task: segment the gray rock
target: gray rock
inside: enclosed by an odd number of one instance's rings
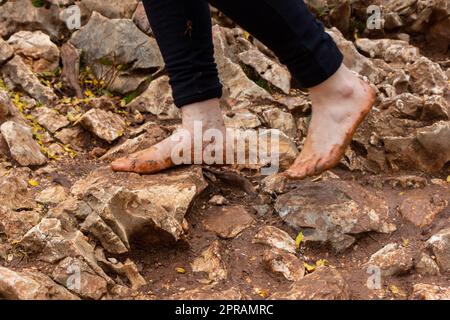
[[[79,4],[82,11],[87,11],[88,13],[97,12],[106,17],[111,19],[120,18],[131,18],[139,2],[138,0],[111,0],[106,2],[99,0],[82,0]]]
[[[354,235],[371,231],[389,233],[396,230],[395,226],[388,222],[389,208],[384,200],[369,192],[356,183],[332,179],[334,180],[301,183],[298,188],[278,197],[275,205],[275,209],[283,220],[292,227],[303,230],[304,240],[331,244],[334,250],[341,251],[351,246],[355,241]]]
[[[365,38],[361,38],[356,40],[355,44],[358,49],[368,54],[372,58],[380,58],[384,60],[389,63],[413,63],[420,58],[420,52],[418,48],[413,46],[406,42],[401,40],[385,39],[376,39],[374,40]]]
[[[245,110],[244,110],[230,114],[231,113],[227,113],[224,117],[225,126],[228,128],[239,129],[254,129],[260,126],[261,123],[257,115]]]
[[[246,51],[239,54],[238,57],[241,62],[251,67],[264,79],[282,91],[286,94],[289,94],[291,86],[291,77],[290,73],[287,68],[274,61],[273,61],[261,52],[255,49],[250,50]]]
[[[25,30],[31,31],[40,30],[47,34],[55,41],[60,40],[68,31],[64,22],[60,17],[61,10],[58,5],[53,5],[48,9],[44,7],[35,7],[31,1],[27,0],[18,0],[14,1],[9,1],[1,6],[0,17],[0,37],[7,38],[18,31]],[[16,9],[20,7],[20,11]]]
[[[145,81],[147,77],[142,75],[142,70],[149,74],[149,70],[155,70],[161,68],[164,64],[159,49],[155,40],[146,35],[136,27],[132,20],[126,19],[109,19],[104,17],[95,11],[91,17],[88,23],[72,35],[71,42],[84,53],[83,58],[85,63],[91,67],[97,78],[105,80],[105,83],[109,84],[109,89],[124,94],[135,90]],[[106,34],[109,41],[104,41]],[[102,42],[102,46],[97,45]]]
[[[419,57],[413,64],[409,65],[406,69],[409,73],[411,77],[411,82],[410,84],[413,92],[417,94],[438,95],[443,95],[448,89],[448,79],[445,73],[439,65],[439,64],[433,62],[425,57]]]
[[[33,138],[31,128],[25,126],[11,121],[8,121],[1,125],[0,130],[8,145],[12,157],[22,166],[31,166],[42,165],[47,162],[47,158],[42,153],[38,144]]]
[[[15,211],[28,210],[36,208],[37,206],[28,190],[28,174],[10,174],[9,176],[0,176],[0,199],[2,199],[1,205],[9,208]]]

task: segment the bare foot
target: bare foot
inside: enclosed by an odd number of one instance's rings
[[[337,165],[343,156],[356,130],[370,111],[375,101],[375,92],[369,85],[343,65],[329,80],[309,90],[312,102],[312,117],[303,149],[294,163],[283,175],[291,179],[302,179],[306,177],[319,174]]]
[[[219,131],[225,137],[225,127],[218,99],[212,99],[205,101],[185,106],[181,109],[182,115],[182,128],[169,137],[157,144],[149,148],[111,162],[111,167],[114,171],[133,172],[143,174],[152,174],[172,167],[179,164],[176,159],[180,160],[185,159],[184,163],[199,164],[203,162],[203,151],[211,144],[216,142],[202,142],[204,133],[211,128]],[[200,152],[195,152],[194,143],[194,139],[202,139],[199,143],[202,146]],[[190,154],[183,154],[182,150],[191,150]],[[201,130],[199,135],[197,130]]]

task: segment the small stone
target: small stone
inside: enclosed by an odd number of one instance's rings
[[[261,123],[257,115],[247,111],[240,111],[232,114],[228,114],[224,116],[224,120],[226,128],[243,129],[254,129],[260,126],[262,124]]]
[[[40,218],[39,214],[34,211],[23,211],[15,212],[6,207],[0,206],[0,233],[4,233],[9,240],[11,242],[20,240],[27,232],[27,231],[33,227],[39,222]]]
[[[292,138],[296,136],[297,131],[297,127],[293,116],[289,113],[281,111],[278,107],[275,109],[271,109],[263,112],[263,116],[265,120],[271,128],[280,130],[288,136]]]
[[[173,295],[168,299],[175,300],[244,300],[245,296],[240,290],[234,287],[228,288],[230,289],[223,290],[223,288],[217,288],[212,285],[207,285],[207,286],[187,291]]]
[[[40,192],[36,198],[36,201],[43,204],[57,204],[63,201],[68,197],[68,193],[66,189],[62,186],[60,185],[56,185],[47,188]]]
[[[450,228],[447,228],[440,231],[434,235],[426,242],[427,246],[432,252],[436,258],[436,261],[440,268],[441,272],[446,272],[450,271]]]
[[[447,206],[448,202],[437,195],[431,197],[421,194],[417,194],[404,199],[399,208],[400,212],[404,218],[418,227],[424,227],[431,224],[434,220]]]
[[[418,273],[424,276],[433,276],[438,275],[440,274],[438,265],[437,264],[428,254],[422,253],[419,260],[415,265],[415,268]]]
[[[450,300],[450,287],[443,287],[435,285],[425,284],[415,284],[413,287],[413,292],[410,299],[415,300]]]
[[[410,249],[402,246],[395,243],[390,243],[372,255],[366,265],[369,266],[375,266],[381,269],[381,274],[384,276],[391,276],[403,274],[409,271],[413,266],[413,255]]]
[[[56,110],[45,107],[41,107],[33,110],[33,114],[35,117],[37,122],[45,128],[52,133],[54,133],[62,128],[67,127],[70,123],[68,119],[64,116],[58,113]]]
[[[191,263],[192,270],[197,273],[200,272],[204,272],[208,274],[208,279],[202,282],[209,284],[214,282],[218,282],[222,280],[226,280],[228,276],[228,272],[221,253],[220,244],[218,241],[214,241],[202,254]]]
[[[34,72],[53,72],[59,65],[60,52],[56,44],[51,41],[49,36],[41,31],[36,31],[32,32],[23,30],[16,33],[9,38],[7,42],[14,50],[17,55],[21,56],[26,64],[30,65]]]
[[[123,136],[126,125],[121,117],[111,112],[98,109],[92,109],[85,113],[79,120],[82,126],[94,134],[99,138],[108,142],[111,143],[120,137]]]
[[[287,280],[293,281],[297,281],[303,278],[305,274],[305,268],[303,263],[293,254],[291,254],[279,249],[264,250],[263,261],[266,268],[270,271],[274,273],[283,275]]]
[[[215,205],[220,206],[228,204],[228,200],[224,197],[221,195],[215,195],[207,202],[210,204],[211,204]]]
[[[264,79],[282,91],[286,94],[289,94],[291,86],[291,77],[290,73],[287,68],[270,59],[264,54],[258,50],[254,49],[249,50],[238,54],[238,57],[241,62],[251,67]]]
[[[31,97],[45,105],[52,105],[58,99],[54,92],[48,87],[42,84],[35,74],[28,67],[19,56],[16,55],[4,65],[0,69],[0,73],[2,74],[4,81],[8,80],[8,83],[12,85],[16,89],[21,90],[27,93]]]
[[[57,265],[52,274],[52,278],[57,282],[81,297],[87,299],[100,300],[107,292],[107,281],[103,278],[99,276],[84,262],[76,258],[67,257]]]
[[[127,105],[130,109],[145,113],[150,113],[157,116],[160,120],[179,119],[181,116],[179,109],[175,106],[172,95],[172,91],[169,82],[169,78],[166,76],[162,76],[152,81],[148,87],[143,93]]]
[[[79,298],[61,286],[52,281],[49,277],[37,271],[29,270],[25,270],[20,273],[0,266],[0,296],[9,300],[79,300]]]
[[[12,157],[22,166],[33,166],[42,165],[47,162],[47,158],[42,153],[39,146],[33,137],[31,128],[25,126],[11,121],[8,121],[1,125],[0,130],[8,145]]]
[[[12,47],[5,41],[0,37],[0,65],[4,64],[7,61],[14,56],[14,51]]]
[[[256,234],[253,240],[253,243],[262,244],[267,245],[273,248],[283,250],[289,253],[296,254],[296,244],[294,240],[288,233],[282,230],[272,226],[265,226]]]
[[[348,284],[341,274],[334,268],[330,267],[320,267],[311,274],[306,276],[300,280],[293,283],[289,291],[274,293],[270,298],[270,300],[348,300],[350,296],[350,292]]]
[[[214,232],[221,237],[227,239],[235,238],[239,234],[244,230],[251,226],[254,222],[253,216],[248,213],[246,209],[242,206],[233,206],[229,207],[213,207],[209,209],[206,214],[207,215],[203,223],[206,229],[210,231]]]

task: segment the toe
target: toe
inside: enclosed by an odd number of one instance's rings
[[[110,166],[113,171],[123,172],[127,172],[134,171],[135,169],[135,163],[136,161],[137,160],[128,158],[124,157],[126,158],[121,158],[113,161]]]

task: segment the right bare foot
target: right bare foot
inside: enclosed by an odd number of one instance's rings
[[[312,102],[312,116],[304,146],[300,154],[291,167],[283,175],[293,179],[302,179],[308,176],[316,175],[337,165],[343,156],[356,130],[371,109],[375,101],[375,93],[371,86],[362,80],[343,65],[335,74],[319,86],[309,89]]]
[[[111,167],[114,171],[131,172],[142,174],[153,174],[172,167],[176,165],[174,162],[174,152],[184,150],[192,150],[191,154],[187,156],[188,158],[187,162],[192,164],[196,163],[198,164],[203,162],[202,158],[203,153],[201,150],[200,159],[195,159],[193,147],[194,143],[193,139],[203,139],[203,135],[207,129],[213,128],[220,131],[223,137],[225,137],[225,127],[218,99],[213,99],[185,106],[181,109],[182,115],[182,128],[169,137],[157,144],[149,148],[116,160],[111,163]],[[198,138],[195,126],[197,124],[201,124],[202,129]],[[210,143],[201,141],[203,151]],[[187,155],[182,155],[184,159]],[[175,156],[181,156],[179,153]]]

